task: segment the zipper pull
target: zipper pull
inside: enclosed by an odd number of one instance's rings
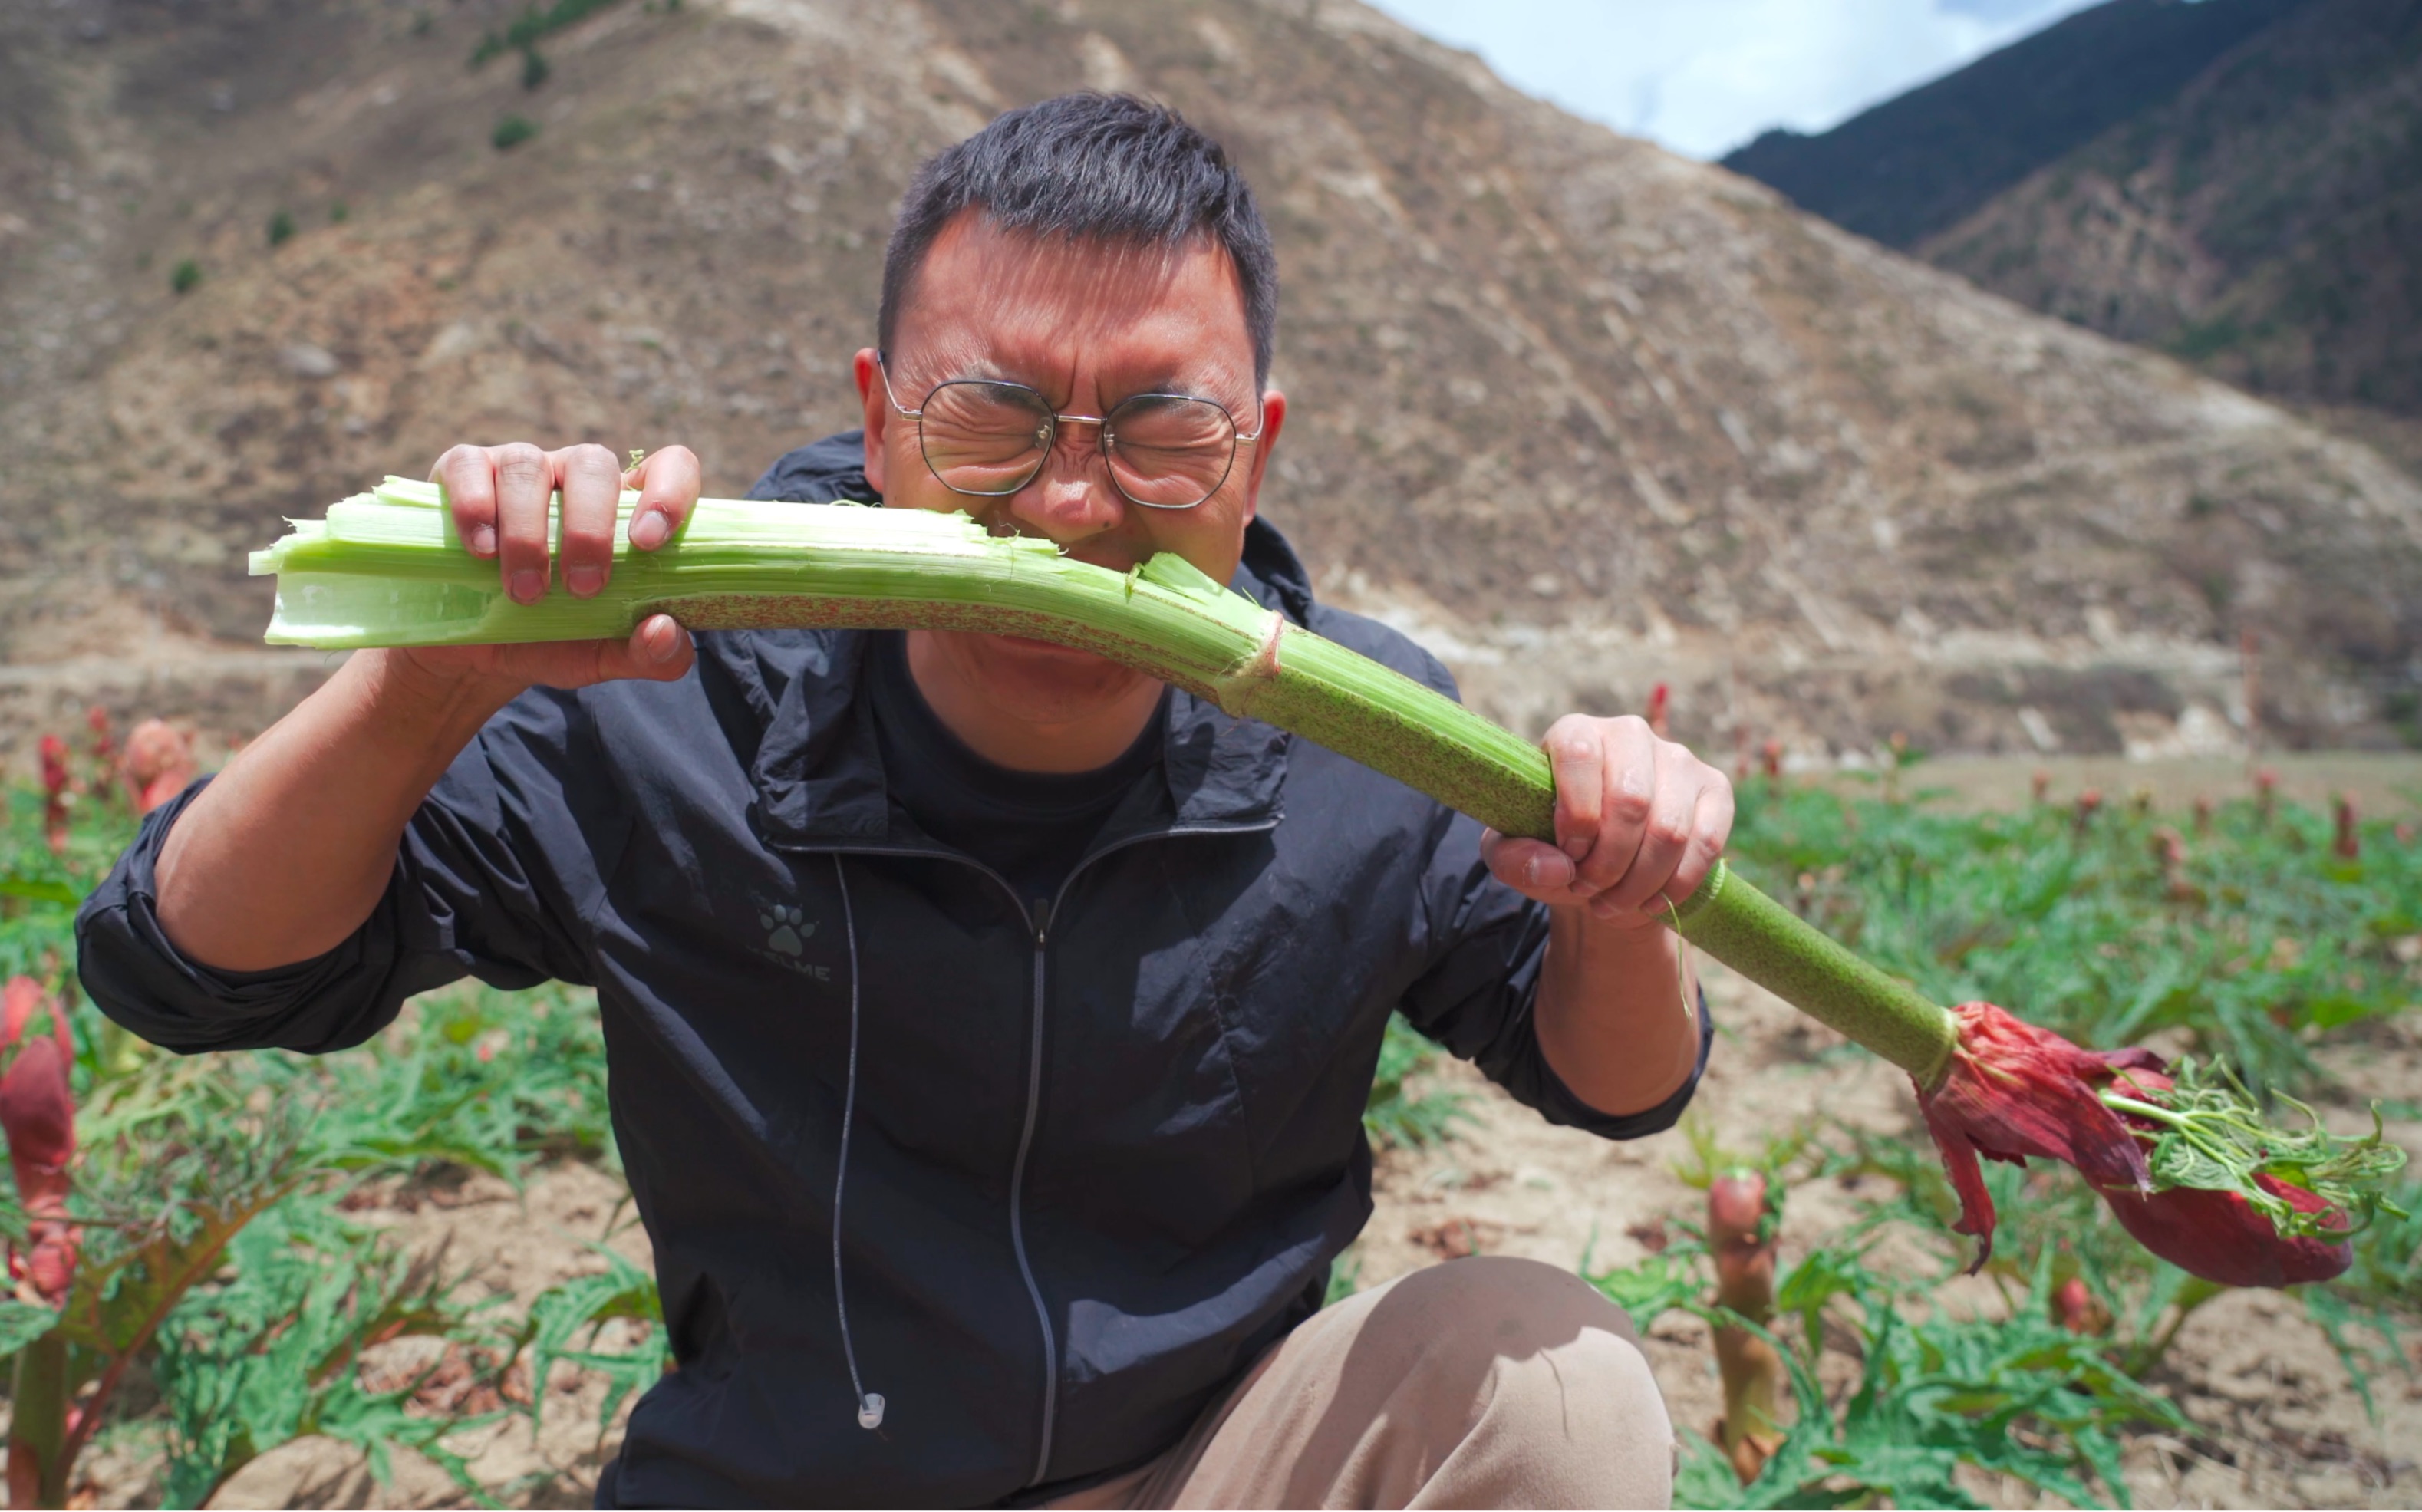
[[[1033,900],[1030,912],[1030,919],[1038,947],[1046,943],[1050,915],[1050,899],[1039,897]]]

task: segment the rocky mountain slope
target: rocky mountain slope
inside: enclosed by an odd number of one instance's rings
[[[2309,0],[2104,0],[1944,76],[1883,102],[1821,134],[1773,129],[1725,156],[1723,165],[1774,186],[1797,204],[1862,234],[1904,251],[1958,221],[2000,192],[2116,126],[2165,102],[2217,58],[2305,5]]]
[[[0,11],[0,707],[13,741],[86,686],[164,679],[225,723],[257,717],[322,664],[253,650],[268,593],[242,575],[242,551],[385,470],[418,474],[454,438],[695,446],[717,492],[737,492],[783,447],[849,422],[848,354],[869,339],[883,235],[912,163],[1011,103],[1086,84],[1165,97],[1230,142],[1257,181],[1279,240],[1285,286],[1278,374],[1296,404],[1265,507],[1301,545],[1328,595],[1403,622],[1448,655],[1485,707],[1528,727],[1568,706],[1639,707],[1652,681],[1674,682],[1680,730],[1703,741],[1781,734],[1810,754],[1865,750],[1894,728],[1929,748],[2211,749],[2232,739],[2238,630],[2267,637],[2266,729],[2305,742],[2392,744],[2411,734],[2422,615],[2422,487],[2378,455],[2159,357],[2019,308],[1798,212],[1768,188],[1569,118],[1350,0],[1006,6],[994,0],[622,0],[540,39],[543,70],[506,55],[468,67],[482,34],[521,12],[476,0],[62,0]],[[497,148],[507,116],[537,132]]]
[[[1923,243],[1920,255],[2023,303],[2107,333],[2164,347],[2227,379],[2270,394],[2422,416],[2422,4],[2412,0],[2319,0],[2216,61],[2174,99],[2065,157]]]

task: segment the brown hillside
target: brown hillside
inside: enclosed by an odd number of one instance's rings
[[[1266,507],[1305,550],[1328,595],[1407,623],[1451,658],[1485,706],[1529,726],[1569,704],[1636,708],[1652,680],[1674,680],[1683,732],[1721,742],[1738,725],[1838,753],[1901,727],[1930,747],[2100,749],[2225,746],[2241,624],[2269,636],[2266,726],[2313,743],[2392,743],[2412,730],[2410,663],[2422,644],[2422,488],[2373,453],[2154,356],[2019,309],[1793,211],[1765,188],[1569,118],[1360,6],[730,0],[619,4],[541,42],[550,76],[528,91],[514,55],[465,67],[480,34],[509,12],[471,0],[68,1],[0,11],[0,689],[18,734],[97,681],[131,703],[159,676],[236,722],[291,693],[293,663],[248,649],[267,612],[241,553],[385,470],[418,473],[454,438],[693,445],[718,493],[740,491],[780,449],[849,421],[848,354],[869,337],[881,243],[910,165],[1007,104],[1086,84],[1165,97],[1228,140],[1251,170],[1278,232],[1285,288],[1278,377],[1297,402]],[[508,113],[540,128],[510,151],[490,143]],[[171,270],[190,258],[200,282],[175,295]],[[282,209],[297,231],[274,248],[265,229]]]
[[[2177,96],[2038,172],[1919,246],[1920,255],[2022,303],[2120,338],[2163,346],[2224,378],[2272,395],[2422,417],[2422,5],[2413,0],[2317,0],[2224,55]]]

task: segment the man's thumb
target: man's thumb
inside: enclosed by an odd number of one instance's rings
[[[668,615],[657,614],[643,620],[625,642],[601,645],[599,674],[602,679],[675,680],[686,674],[695,659],[694,644],[688,633]]]

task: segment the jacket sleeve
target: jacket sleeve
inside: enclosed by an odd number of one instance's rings
[[[551,978],[586,983],[589,974],[579,921],[544,858],[572,820],[564,802],[569,729],[579,714],[570,696],[541,689],[524,695],[495,716],[442,777],[406,827],[385,895],[354,935],[317,958],[257,973],[220,971],[185,956],[167,939],[157,920],[154,870],[165,838],[207,780],[147,817],[135,840],[78,913],[80,980],[102,1013],[146,1040],[181,1052],[272,1047],[316,1053],[357,1046],[392,1021],[406,998],[468,975],[498,987],[517,990]]]
[[[1703,990],[1697,1006],[1699,1047],[1694,1071],[1679,1090],[1655,1108],[1621,1116],[1601,1113],[1571,1092],[1550,1067],[1534,1032],[1533,1010],[1547,953],[1549,910],[1494,879],[1480,858],[1481,826],[1456,813],[1442,827],[1424,881],[1425,936],[1431,948],[1425,969],[1402,1000],[1400,1009],[1414,1026],[1452,1053],[1476,1063],[1486,1076],[1553,1123],[1576,1126],[1611,1139],[1635,1139],[1664,1131],[1678,1122],[1705,1071],[1713,1032]]]

